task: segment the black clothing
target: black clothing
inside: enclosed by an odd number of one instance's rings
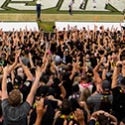
[[[121,89],[120,87],[115,87],[117,88],[112,89],[113,99],[112,105],[113,115],[115,115],[118,120],[119,121],[120,121],[124,118],[125,114],[125,94]]]
[[[41,4],[36,4],[37,17],[37,19],[40,19],[41,9]]]

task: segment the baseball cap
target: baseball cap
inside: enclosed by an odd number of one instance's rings
[[[111,89],[111,85],[110,80],[109,82],[106,78],[106,80],[103,80],[102,84],[102,88],[105,90],[107,90]]]

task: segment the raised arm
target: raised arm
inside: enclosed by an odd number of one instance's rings
[[[59,87],[61,92],[60,96],[63,100],[66,96],[66,91],[63,85],[63,82],[62,82],[58,85]]]
[[[2,86],[2,100],[8,98],[7,85],[7,77],[15,67],[17,65],[19,56],[20,55],[20,51],[19,50],[16,54],[15,58],[15,62],[11,65],[7,65],[7,66],[3,68],[3,73]]]
[[[13,70],[16,66],[18,62],[21,51],[22,50],[18,50],[16,53],[15,58],[15,62],[13,64],[9,66],[9,72]]]
[[[37,65],[35,76],[36,74],[36,77],[31,88],[30,92],[27,97],[26,101],[32,106],[33,100],[37,90],[39,86],[39,81],[41,76],[43,72],[43,68],[42,68],[38,66]]]
[[[2,100],[6,99],[7,97],[8,99],[7,86],[7,79],[9,68],[8,64],[5,68],[4,66],[3,73],[2,86]]]
[[[44,99],[42,98],[37,102],[36,103],[36,113],[37,115],[36,120],[34,125],[41,125],[41,123],[43,116],[47,109],[47,106],[44,106]]]
[[[19,59],[21,65],[23,69],[25,74],[26,74],[27,78],[27,80],[33,81],[33,77],[32,73],[31,73],[29,68],[25,65],[23,63],[21,59]]]
[[[30,53],[28,54],[30,63],[31,68],[34,68],[35,66],[32,59],[32,54]]]
[[[97,86],[97,91],[101,92],[100,91],[102,92],[102,87],[100,86],[102,86],[101,82],[102,84],[102,79],[99,74],[98,72],[101,65],[102,65],[103,61],[103,57],[102,57],[98,64],[97,64],[93,70],[94,77],[96,88]]]
[[[118,75],[121,69],[120,65],[122,65],[121,61],[118,61],[116,64],[115,68],[114,66],[114,71],[112,77],[112,83],[111,88],[115,88],[117,85],[117,81]]]
[[[74,111],[74,115],[79,124],[80,125],[86,125],[85,120],[84,114],[83,110],[82,110],[78,108]]]

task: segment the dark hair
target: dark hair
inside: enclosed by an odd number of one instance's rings
[[[121,82],[121,85],[125,85],[125,77],[122,77],[120,84]]]
[[[123,50],[120,55],[120,59],[121,61],[125,60],[125,50]]]
[[[82,110],[84,113],[83,112],[84,116],[84,120],[87,125],[88,118],[88,114],[85,108],[80,106],[80,105],[77,99],[72,98],[71,100],[70,98],[70,102],[72,109],[73,112],[78,108]]]
[[[70,114],[72,110],[71,103],[68,99],[64,99],[62,103],[61,113],[66,115]]]
[[[49,87],[45,85],[44,85],[42,86],[41,86],[37,89],[36,96],[39,96],[42,97],[40,96],[45,97],[48,93]]]
[[[99,54],[102,54],[100,55],[104,54],[104,50],[98,50]]]
[[[111,121],[108,117],[103,114],[99,114],[98,119],[97,121],[99,125],[112,125],[111,122]]]
[[[104,81],[103,79],[102,86],[103,90],[106,90],[104,91],[108,90],[108,92],[111,88],[111,82],[109,80],[105,79]]]

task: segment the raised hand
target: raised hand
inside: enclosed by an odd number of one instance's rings
[[[73,121],[70,121],[69,124],[67,120],[64,120],[63,125],[73,125]]]
[[[41,118],[47,110],[47,106],[44,106],[44,98],[41,98],[40,100],[36,102],[36,109],[37,117],[39,115]]]

